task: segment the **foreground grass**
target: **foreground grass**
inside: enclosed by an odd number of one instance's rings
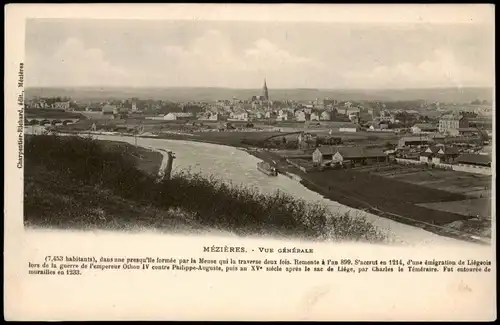
[[[138,157],[147,157],[130,151],[136,148],[118,149],[111,144],[77,137],[35,136],[26,138],[25,151],[26,160],[25,171],[25,222],[29,225],[63,228],[96,228],[129,229],[139,226],[144,227],[172,229],[182,228],[186,229],[213,228],[229,231],[240,235],[255,234],[316,239],[379,241],[384,239],[374,226],[362,219],[345,215],[333,216],[324,206],[309,203],[278,191],[270,196],[242,186],[235,186],[214,178],[207,178],[187,172],[176,173],[171,179],[157,182],[152,172],[146,172],[137,167],[143,165]]]

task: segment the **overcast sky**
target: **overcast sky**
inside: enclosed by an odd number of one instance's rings
[[[494,57],[493,31],[491,27],[471,24],[453,25],[404,24],[394,25],[323,23],[218,22],[206,21],[73,20],[38,19],[28,21],[26,27],[26,85],[30,87],[59,86],[205,87],[260,88],[265,77],[270,88],[349,88],[364,89],[493,86]]]

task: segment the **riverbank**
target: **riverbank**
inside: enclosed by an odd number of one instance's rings
[[[189,219],[187,215],[180,210],[170,209],[160,209],[131,200],[115,193],[105,186],[91,182],[82,182],[77,173],[72,176],[66,173],[52,162],[50,158],[34,163],[31,149],[32,139],[26,138],[27,148],[26,154],[27,162],[24,171],[24,224],[30,228],[45,228],[90,230],[94,229],[130,231],[134,232],[146,229],[163,232],[184,233],[201,233],[206,232],[206,227]],[[161,154],[153,150],[135,146],[122,142],[103,140],[98,144],[102,151],[110,154],[115,168],[120,168],[115,164],[123,159],[125,165],[133,165],[142,173],[155,178],[163,158]],[[87,160],[88,169],[104,161],[94,160],[88,155],[84,154],[76,159],[67,162],[77,165],[79,161]],[[50,152],[52,148],[45,143],[44,148]]]

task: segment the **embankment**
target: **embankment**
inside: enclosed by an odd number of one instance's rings
[[[256,234],[290,238],[371,241],[383,241],[384,237],[371,223],[359,218],[353,218],[346,214],[332,215],[324,206],[309,203],[281,192],[265,194],[240,186],[233,186],[213,177],[209,178],[183,171],[174,174],[171,178],[156,183],[156,176],[139,169],[137,159],[127,159],[120,150],[109,150],[98,141],[81,137],[33,136],[26,138],[25,153],[26,158],[25,173],[25,221],[27,225],[46,226],[61,228],[94,228],[127,229],[136,227],[171,228],[205,228],[218,229],[240,235]],[[161,164],[157,160],[156,168]]]

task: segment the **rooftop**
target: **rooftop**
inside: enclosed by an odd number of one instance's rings
[[[470,154],[464,154],[460,156],[455,160],[459,163],[470,164],[480,165],[487,166],[491,164],[492,160],[492,156],[488,155]]]
[[[458,131],[461,132],[478,132],[480,131],[476,128],[458,128]]]
[[[337,126],[340,128],[359,128],[360,126],[358,124],[352,123],[344,123]]]
[[[445,146],[441,145],[438,145],[434,146],[430,146],[426,151],[429,149],[433,152],[429,154],[438,154],[441,149],[446,155],[458,155],[459,153],[458,149],[455,147]]]
[[[423,136],[411,136],[409,137],[403,137],[399,140],[401,141],[405,141],[409,142],[414,141],[428,141],[429,139],[427,137]]]
[[[463,118],[463,116],[451,114],[449,114],[441,116],[441,119],[444,120],[459,120]]]
[[[439,128],[435,125],[427,123],[417,123],[413,126],[420,128],[422,130],[434,130]]]
[[[324,146],[316,148],[324,155],[332,155],[338,152],[341,154],[344,159],[362,158],[379,157],[384,157],[387,155],[383,151],[377,148],[355,147],[341,147]]]

